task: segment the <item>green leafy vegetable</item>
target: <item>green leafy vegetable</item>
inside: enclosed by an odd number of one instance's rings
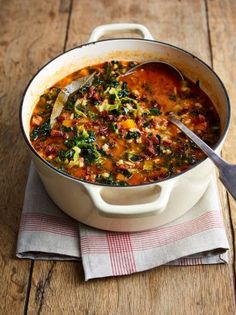
[[[131,131],[129,130],[126,136],[126,139],[138,139],[140,136],[140,132],[138,131]]]
[[[139,155],[135,154],[131,152],[128,152],[127,155],[128,160],[134,162],[142,160],[142,157]]]
[[[67,160],[71,160],[73,158],[75,151],[72,149],[68,149],[70,150],[62,150],[58,151],[58,156],[61,161],[65,162]]]
[[[88,143],[78,143],[78,147],[81,149],[80,156],[84,157],[86,164],[90,164],[98,162],[101,156],[95,145]]]
[[[155,116],[159,116],[161,113],[160,109],[158,108],[153,108],[155,107],[152,108],[149,110],[151,115]]]
[[[30,139],[33,141],[39,139],[37,138],[48,137],[50,135],[51,129],[49,122],[50,121],[47,121],[45,122],[41,125],[40,126],[36,126],[33,130],[30,135]]]

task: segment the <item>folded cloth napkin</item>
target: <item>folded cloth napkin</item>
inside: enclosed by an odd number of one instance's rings
[[[77,260],[81,258],[85,274],[85,280],[102,277],[110,276],[125,275],[150,269],[165,264],[176,265],[214,264],[227,262],[227,251],[229,247],[224,227],[215,179],[213,178],[205,194],[195,206],[180,218],[169,224],[143,232],[135,232],[127,233],[103,231],[83,225],[65,214],[54,204],[48,196],[33,165],[31,165],[25,193],[25,197],[18,238],[16,255],[20,258],[65,260]]]

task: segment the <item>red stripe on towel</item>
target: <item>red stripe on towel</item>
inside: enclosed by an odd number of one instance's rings
[[[63,235],[73,237],[78,237],[79,230],[78,227],[78,222],[71,218],[66,216],[61,217],[49,215],[44,213],[23,213],[22,216],[21,222],[20,231],[24,232],[28,231],[35,232],[46,232],[54,234]]]
[[[117,275],[130,274],[136,272],[135,260],[134,259],[132,247],[130,237],[130,233],[117,233],[108,232],[106,235],[109,250],[111,266],[112,268],[113,275]]]
[[[165,226],[142,232],[130,233],[115,233],[107,232],[102,235],[91,234],[81,235],[81,244],[87,244],[82,249],[83,254],[108,254],[110,250],[116,251],[118,253],[126,253],[132,250],[133,252],[138,251],[142,251],[163,246],[203,232],[217,228],[224,228],[223,221],[219,212],[217,211],[210,211],[190,221],[170,226]],[[129,246],[125,246],[124,235],[129,235]]]

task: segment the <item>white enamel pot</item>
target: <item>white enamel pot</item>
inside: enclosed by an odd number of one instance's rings
[[[20,114],[20,118],[23,134],[40,177],[48,193],[52,199],[62,210],[82,223],[102,229],[117,231],[141,231],[165,224],[179,217],[196,204],[205,191],[214,172],[214,166],[208,158],[187,171],[171,178],[153,183],[129,187],[116,187],[90,183],[76,179],[62,173],[41,158],[30,144],[29,134],[30,118],[39,97],[48,88],[67,75],[83,67],[112,59],[121,60],[132,60],[141,61],[155,59],[166,61],[180,69],[182,73],[193,81],[199,80],[201,87],[213,101],[221,118],[222,134],[215,148],[219,154],[229,125],[230,105],[226,91],[218,76],[203,62],[191,54],[177,47],[161,42],[155,41],[146,27],[139,24],[111,24],[97,27],[92,33],[88,43],[70,50],[53,59],[36,74],[29,84],[23,97]],[[134,31],[140,33],[143,38],[131,38],[113,39],[97,41],[103,35],[118,31]]]

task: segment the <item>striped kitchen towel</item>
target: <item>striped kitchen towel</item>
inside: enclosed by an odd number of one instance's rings
[[[215,180],[213,179],[203,197],[193,208],[180,218],[169,224],[143,232],[137,232],[127,233],[102,231],[79,223],[62,212],[49,198],[33,166],[31,166],[26,189],[22,215],[17,245],[17,258],[68,260],[77,260],[82,258],[86,281],[92,278],[125,275],[150,269],[164,264],[173,265],[190,265],[223,263],[227,262],[227,251],[229,247],[224,227]]]

